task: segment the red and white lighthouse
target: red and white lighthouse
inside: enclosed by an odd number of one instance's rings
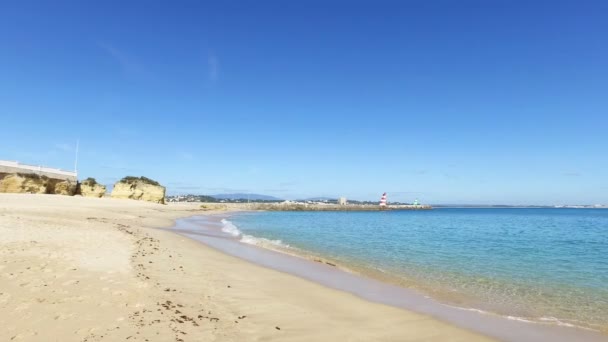
[[[380,200],[379,205],[382,207],[387,205],[387,195],[385,191],[382,196]]]

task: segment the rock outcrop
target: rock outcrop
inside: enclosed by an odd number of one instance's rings
[[[86,197],[93,197],[100,198],[104,196],[106,192],[106,187],[96,182],[95,178],[88,178],[79,184],[78,193]]]
[[[136,178],[138,177],[126,177],[114,184],[114,186],[111,195],[112,198],[119,198],[140,200],[163,204],[165,203],[165,195],[166,189],[157,182],[144,177]]]
[[[0,192],[9,193],[46,193],[46,185],[42,183],[40,178],[36,179],[28,177],[23,176],[18,174],[8,174],[3,177],[0,181]]]
[[[0,192],[9,193],[20,193],[43,194],[75,195],[76,190],[76,184],[73,182],[53,179],[35,174],[0,174]]]
[[[54,191],[49,193],[51,193],[61,195],[66,195],[71,196],[75,195],[77,189],[77,185],[75,182],[65,181],[61,181],[56,183],[55,182]]]

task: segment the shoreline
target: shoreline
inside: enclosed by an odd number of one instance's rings
[[[37,195],[0,195],[0,308],[5,314],[0,317],[0,340],[37,341],[44,339],[87,342],[108,340],[151,341],[233,341],[252,340],[285,341],[334,340],[387,341],[420,340],[489,341],[486,337],[424,315],[361,299],[349,293],[329,288],[301,278],[244,261],[167,230],[178,218],[212,214],[192,205],[165,206],[137,201]]]
[[[415,290],[406,288],[375,278],[369,278],[368,274],[357,272],[324,259],[319,260],[295,253],[289,253],[279,248],[249,244],[219,236],[208,235],[208,229],[200,235],[191,231],[179,231],[181,222],[197,219],[192,217],[179,219],[173,229],[179,234],[186,236],[218,250],[254,263],[290,274],[342,291],[348,292],[366,300],[393,306],[398,308],[429,315],[452,324],[502,340],[513,341],[536,341],[540,336],[556,341],[569,341],[575,339],[581,341],[598,341],[606,339],[606,335],[589,328],[531,321],[519,317],[505,316],[472,308],[465,308],[442,303]],[[367,289],[371,287],[375,288],[377,293],[390,293],[395,297],[406,298],[406,300],[392,300],[389,295],[379,296]],[[216,224],[223,218],[229,218],[235,212],[215,215],[206,218],[217,217]],[[341,282],[331,281],[329,277],[345,278]],[[318,266],[328,267],[328,270],[313,270]],[[359,281],[364,286],[352,286]],[[211,221],[206,225],[214,225]],[[219,230],[219,226],[211,229]],[[204,225],[206,222],[196,222]],[[254,252],[255,248],[261,251]]]
[[[395,275],[392,271],[384,268],[370,267],[366,266],[362,260],[358,261],[330,258],[325,255],[288,245],[278,240],[274,241],[249,235],[243,235],[241,242],[261,248],[267,249],[292,256],[333,266],[340,270],[359,276],[376,280],[410,290],[423,297],[429,297],[441,305],[467,311],[478,312],[485,315],[490,315],[506,319],[541,325],[564,327],[596,333],[605,335],[608,331],[599,329],[589,325],[579,325],[547,315],[534,317],[522,315],[494,308],[479,302],[476,298],[462,294],[449,293],[445,290],[434,288],[421,282]],[[229,218],[245,212],[235,212],[226,215],[216,214],[222,217]]]

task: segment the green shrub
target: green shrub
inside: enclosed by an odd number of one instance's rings
[[[126,176],[118,182],[128,184],[133,184],[137,182],[142,182],[142,183],[156,186],[160,186],[160,182],[159,184],[158,182],[143,176],[139,177],[130,176]]]
[[[88,186],[93,187],[98,184],[95,178],[89,177],[88,177],[81,183]]]

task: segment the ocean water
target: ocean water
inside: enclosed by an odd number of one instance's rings
[[[444,304],[501,315],[511,319],[546,324],[573,326],[608,332],[608,210],[596,209],[446,209],[426,211],[344,212],[266,212],[237,214],[223,221],[223,231],[245,242],[311,258],[321,258],[358,273],[414,289]]]

